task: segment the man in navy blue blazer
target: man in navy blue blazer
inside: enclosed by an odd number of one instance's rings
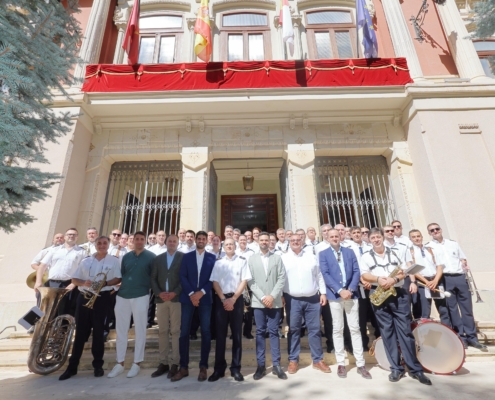
[[[202,382],[207,379],[208,359],[211,347],[210,321],[212,305],[212,284],[210,278],[216,259],[215,255],[204,250],[207,242],[207,233],[203,231],[199,231],[196,235],[196,250],[188,253],[183,256],[180,271],[180,279],[182,290],[179,300],[181,304],[181,327],[179,340],[180,362],[180,370],[170,379],[174,382],[180,380],[188,375],[190,330],[194,312],[197,307],[198,310],[201,329],[201,356],[199,364],[200,370],[198,381]]]
[[[329,248],[319,253],[319,265],[327,290],[327,298],[329,302],[333,321],[333,339],[338,367],[338,376],[342,378],[346,377],[344,341],[343,335],[344,325],[344,313],[345,311],[351,335],[354,356],[356,360],[357,372],[366,379],[371,379],[370,373],[366,370],[359,324],[359,306],[357,293],[360,279],[360,271],[357,259],[352,249],[345,248],[340,245],[340,235],[338,230],[332,228],[328,234]]]

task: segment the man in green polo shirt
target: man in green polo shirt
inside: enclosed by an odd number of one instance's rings
[[[139,373],[140,368],[139,364],[143,361],[146,341],[147,314],[149,303],[149,297],[151,278],[152,265],[155,258],[155,254],[145,249],[146,241],[146,236],[144,232],[139,231],[134,234],[134,250],[126,253],[122,260],[121,267],[122,282],[117,297],[115,309],[117,338],[116,343],[117,363],[113,369],[108,375],[110,379],[124,372],[124,364],[127,347],[128,334],[131,318],[133,315],[135,330],[135,339],[134,362],[127,375],[128,379],[134,377]]]

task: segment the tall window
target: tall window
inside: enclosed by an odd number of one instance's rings
[[[140,30],[140,38],[139,63],[147,64],[156,63],[172,63],[180,61],[177,58],[183,31],[183,18],[179,15],[153,15],[140,18],[139,24]]]
[[[350,11],[342,10],[325,10],[321,11],[315,11],[306,13],[306,28],[308,35],[308,45],[310,58],[315,59],[343,59],[356,57],[356,29],[353,17]]]
[[[495,78],[495,38],[490,40],[480,41],[474,41],[473,43],[477,52],[486,75],[491,78]]]
[[[227,14],[222,15],[221,26],[221,49],[222,59],[228,61],[259,61],[271,58],[270,37],[270,31],[267,14],[261,13],[256,13],[247,12],[243,13]]]

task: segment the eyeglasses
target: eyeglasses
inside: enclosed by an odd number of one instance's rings
[[[401,227],[401,225],[393,225],[393,228],[398,229],[402,228]]]
[[[75,233],[67,233],[64,235],[69,236],[77,236],[77,234]]]
[[[369,231],[361,231],[362,234],[369,234]]]
[[[113,236],[119,237],[123,234],[118,233],[112,233]]]
[[[389,233],[394,232],[394,229],[386,229],[388,230],[384,230],[384,232]]]
[[[429,230],[430,233],[437,232],[438,232],[442,229],[439,227],[435,228],[433,228]]]

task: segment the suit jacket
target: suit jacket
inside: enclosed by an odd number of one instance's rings
[[[353,299],[357,298],[357,292],[360,279],[360,271],[357,259],[352,249],[345,248],[341,247],[342,254],[346,276],[346,280],[344,283],[339,264],[331,247],[320,252],[319,257],[320,269],[326,285],[327,289],[326,295],[329,300],[338,300],[340,297],[338,291],[343,288],[351,291]]]
[[[247,284],[252,292],[252,307],[255,308],[266,308],[265,307],[261,300],[262,296],[271,295],[274,299],[273,308],[282,308],[282,294],[285,283],[285,269],[280,256],[276,254],[270,253],[268,261],[268,276],[265,272],[260,254],[256,253],[249,258],[248,263],[251,272],[252,278]]]
[[[216,259],[215,255],[205,251],[198,284],[198,268],[196,258],[196,250],[183,255],[180,271],[180,280],[182,288],[182,292],[180,296],[180,302],[184,304],[192,304],[188,294],[203,290],[204,290],[205,294],[200,301],[200,305],[212,305],[212,284],[210,278]]]
[[[156,257],[153,262],[151,276],[151,287],[156,299],[156,303],[163,303],[163,300],[158,295],[161,293],[166,291],[166,282],[168,278],[168,291],[176,293],[176,296],[170,301],[175,302],[179,302],[179,297],[182,291],[182,287],[180,281],[180,269],[184,253],[176,251],[174,258],[170,266],[167,263],[167,252],[161,254]]]

